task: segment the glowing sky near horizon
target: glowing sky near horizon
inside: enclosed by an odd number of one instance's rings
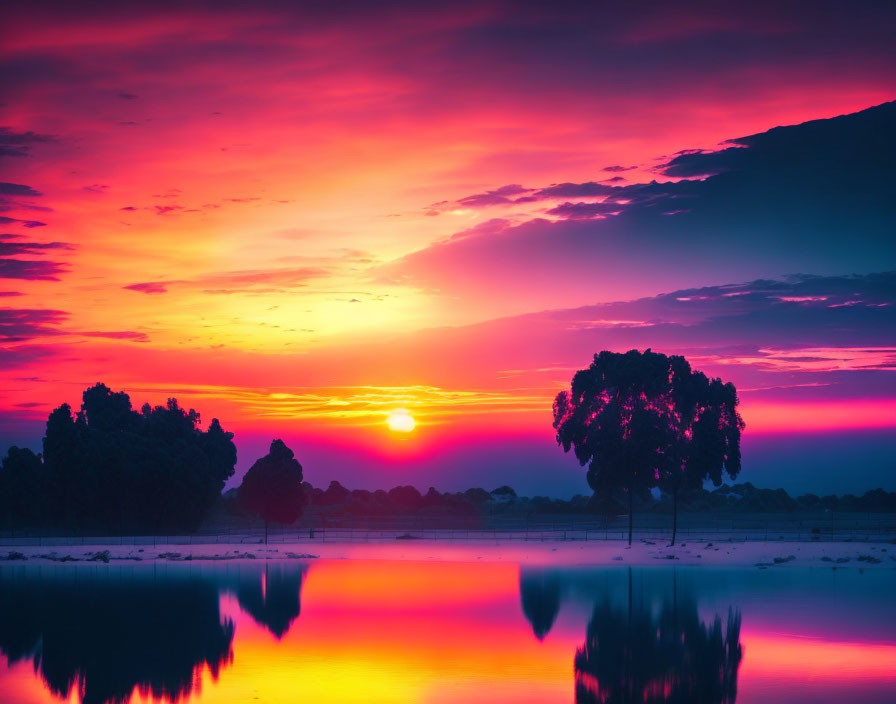
[[[72,7],[65,3],[10,3],[0,11],[0,443],[39,446],[42,419],[63,400],[77,406],[82,389],[98,380],[129,392],[135,405],[175,396],[237,433],[241,469],[250,465],[264,437],[284,436],[317,486],[349,474],[355,486],[499,484],[516,473],[541,493],[552,493],[550,467],[563,469],[563,494],[584,480],[571,457],[549,453],[551,397],[600,349],[646,348],[686,354],[695,366],[737,384],[747,425],[743,479],[786,486],[789,474],[751,461],[750,444],[803,441],[805,467],[817,460],[818,433],[876,433],[874,447],[858,445],[864,474],[841,476],[831,467],[815,478],[818,489],[896,488],[896,442],[896,276],[896,213],[892,202],[893,105],[861,112],[896,98],[891,4],[877,2],[847,13],[842,4],[761,3],[740,7],[654,3],[639,9],[574,3],[538,8],[503,3],[327,3],[327,8],[263,2]],[[401,407],[415,419],[414,432],[389,432],[386,419]],[[781,132],[770,128],[824,120]]]

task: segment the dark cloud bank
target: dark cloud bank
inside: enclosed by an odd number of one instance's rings
[[[657,292],[691,285],[695,281],[732,281],[804,271],[820,274],[863,273],[896,268],[896,144],[896,103],[891,102],[853,114],[776,129],[732,140],[715,151],[685,151],[674,156],[657,168],[660,176],[684,180],[624,185],[593,182],[554,184],[540,189],[511,185],[467,197],[443,207],[485,207],[523,200],[544,202],[544,212],[554,219],[533,219],[520,224],[495,219],[381,267],[381,277],[454,295],[481,296],[497,289],[566,302],[577,292],[581,300],[625,298],[649,280]]]

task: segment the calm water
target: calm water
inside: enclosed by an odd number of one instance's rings
[[[17,703],[65,701],[94,703],[163,700],[209,702],[692,702],[896,702],[896,570],[775,569],[769,570],[671,567],[531,568],[511,564],[323,560],[306,563],[103,566],[0,566],[0,701]]]

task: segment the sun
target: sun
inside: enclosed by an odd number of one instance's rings
[[[386,421],[390,430],[397,432],[410,432],[414,430],[416,424],[414,419],[406,409],[399,408],[390,412]]]

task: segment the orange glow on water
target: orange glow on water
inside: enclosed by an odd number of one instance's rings
[[[896,644],[843,642],[785,634],[754,632],[746,629],[742,634],[745,645],[745,653],[741,673],[748,681],[751,677],[774,678],[790,675],[820,681],[846,681],[856,678],[888,681],[896,685]]]

